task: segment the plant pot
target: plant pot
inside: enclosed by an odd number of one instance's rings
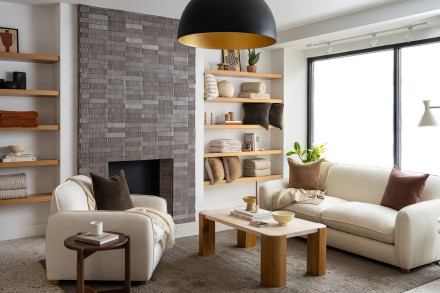
[[[254,74],[257,70],[257,66],[255,65],[248,65],[247,68],[247,72],[254,72]]]

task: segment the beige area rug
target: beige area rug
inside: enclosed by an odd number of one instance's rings
[[[327,248],[327,274],[321,277],[306,275],[306,240],[294,238],[288,239],[287,258],[287,287],[279,289],[271,289],[260,286],[260,248],[259,237],[256,247],[244,249],[236,247],[236,230],[230,230],[216,233],[216,254],[208,257],[198,257],[198,236],[192,236],[176,239],[176,245],[171,249],[166,250],[148,285],[137,285],[133,282],[132,292],[246,292],[349,292],[404,292],[435,280],[440,279],[440,267],[436,264],[431,264],[412,270],[411,274],[402,274],[398,268],[355,255],[331,248]],[[86,282],[95,289],[111,288],[122,285],[122,282]],[[60,287],[66,292],[76,292],[75,281],[62,281]]]

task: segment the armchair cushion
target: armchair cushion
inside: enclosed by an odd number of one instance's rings
[[[109,178],[102,177],[96,174],[90,173],[92,179],[93,185],[93,192],[96,202],[96,206],[98,210],[126,210],[134,207],[130,197],[128,186],[125,178],[125,174],[122,169],[119,173]]]

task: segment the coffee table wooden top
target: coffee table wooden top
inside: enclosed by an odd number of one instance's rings
[[[269,226],[265,227],[256,227],[249,224],[249,221],[229,215],[231,214],[229,213],[238,207],[235,208],[229,208],[202,212],[206,219],[221,223],[258,236],[264,235],[269,236],[286,236],[287,238],[310,234],[318,231],[318,229],[327,227],[323,224],[317,223],[295,218],[285,226],[280,225],[271,217],[260,220],[269,223]]]

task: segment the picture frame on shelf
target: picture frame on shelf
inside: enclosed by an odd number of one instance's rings
[[[240,54],[239,50],[229,49],[225,50],[222,50],[222,62],[227,64],[229,66],[228,70],[231,71],[235,71],[239,72],[241,71]]]
[[[19,52],[19,46],[18,29],[10,28],[6,28],[0,27],[0,52],[20,53]]]
[[[244,147],[243,151],[257,151],[260,149],[259,144],[259,136],[258,136],[254,133],[245,133],[243,137],[244,143]]]

